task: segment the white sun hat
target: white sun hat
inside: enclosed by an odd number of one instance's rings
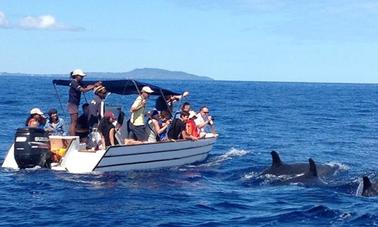
[[[33,108],[30,112],[31,115],[36,114],[43,115],[44,113],[38,108]]]
[[[87,75],[80,69],[76,69],[72,72],[72,76],[83,76],[83,77]]]
[[[155,92],[148,86],[144,86],[141,91],[142,92],[151,93]]]

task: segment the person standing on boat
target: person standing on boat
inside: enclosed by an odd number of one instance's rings
[[[58,116],[58,113],[56,109],[54,108],[53,108],[48,111],[49,119],[48,119],[44,128],[49,134],[50,135],[63,135],[65,134],[64,129],[64,120]]]
[[[78,118],[76,131],[76,135],[78,135],[80,139],[80,142],[85,143],[87,142],[87,138],[89,134],[90,131],[89,128],[88,118],[89,114],[89,105],[90,104],[86,103],[82,105],[82,109],[83,111],[82,115]]]
[[[69,92],[69,96],[67,108],[70,115],[71,121],[69,129],[69,135],[74,136],[75,136],[75,132],[77,125],[78,114],[78,110],[80,103],[81,94],[83,91],[83,93],[93,89],[95,87],[101,85],[101,81],[96,83],[97,84],[84,86],[82,83],[83,77],[87,75],[80,69],[77,69],[71,72],[71,81],[69,85],[70,87]]]
[[[189,93],[190,92],[186,91],[181,95],[173,95],[159,96],[156,100],[155,105],[155,109],[159,111],[161,113],[162,111],[166,111],[170,113],[171,115],[173,112],[173,106],[174,102],[178,101],[185,97],[189,95]]]
[[[146,86],[144,86],[141,91],[139,96],[136,99],[132,105],[130,110],[132,114],[131,113],[130,124],[130,129],[138,141],[143,141],[141,142],[147,141],[147,135],[145,127],[144,116],[145,106],[147,102],[149,95],[154,92],[150,87]]]
[[[89,113],[88,120],[90,129],[91,128],[96,127],[103,116],[105,111],[105,105],[104,101],[106,97],[107,92],[105,87],[101,85],[94,88],[94,92],[95,96],[94,99],[90,102],[89,107]]]

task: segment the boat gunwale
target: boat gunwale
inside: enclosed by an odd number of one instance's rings
[[[211,146],[215,144],[215,142],[214,142],[212,143],[211,143],[199,146],[194,146],[182,148],[178,148],[174,149],[166,150],[153,151],[147,152],[133,153],[129,154],[111,155],[107,156],[106,154],[107,152],[102,156],[108,158],[114,157],[131,156],[136,155],[151,154],[156,153],[173,152],[171,151],[185,150],[199,148],[209,146]],[[115,147],[114,145],[113,147]]]
[[[126,146],[128,147],[135,146],[148,145],[159,144],[176,143],[191,141],[194,142],[208,140],[212,139],[216,139],[218,137],[209,137],[207,138],[202,138],[197,140],[197,141],[181,139],[177,140],[162,141],[152,142],[136,144],[122,144],[112,145],[107,148],[107,150],[112,147],[122,147]]]

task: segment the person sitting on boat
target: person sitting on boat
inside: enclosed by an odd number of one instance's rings
[[[156,110],[154,110],[150,115],[149,119],[147,123],[147,127],[146,127],[148,138],[147,142],[156,142],[160,141],[160,135],[164,132],[165,132],[169,125],[170,124],[163,124],[163,122],[162,122],[158,111]]]
[[[184,139],[185,140],[191,140],[195,141],[199,139],[189,134],[188,134],[186,130],[186,123],[188,120],[189,116],[189,112],[183,111],[180,114],[180,118],[177,118],[173,120],[172,125],[168,132],[168,138],[172,140]]]
[[[49,134],[50,135],[63,135],[65,134],[64,127],[64,120],[58,116],[58,113],[56,109],[54,108],[53,108],[48,111],[48,113],[49,117],[44,128]]]
[[[147,141],[147,137],[145,125],[144,118],[145,113],[144,112],[147,101],[150,94],[154,92],[150,87],[146,86],[144,86],[141,90],[141,92],[132,105],[130,110],[132,114],[131,113],[130,124],[130,129],[131,131],[134,135],[137,141],[143,141],[141,142]]]
[[[155,109],[159,111],[161,113],[162,111],[166,111],[170,113],[171,115],[173,112],[173,103],[189,95],[189,93],[190,92],[186,91],[181,95],[173,95],[159,96],[156,100],[155,105]]]
[[[101,84],[101,82],[98,82],[93,85],[90,85],[84,86],[82,82],[83,78],[83,77],[87,75],[81,70],[79,69],[75,69],[77,70],[72,71],[70,75],[72,80],[71,81],[69,85],[70,89],[69,90],[69,97],[67,106],[68,112],[70,115],[71,120],[69,130],[69,135],[74,136],[77,125],[78,114],[78,110],[80,103],[81,94],[83,91],[83,93],[93,89]]]
[[[168,136],[167,134],[169,127],[170,126],[172,122],[171,118],[171,114],[167,111],[162,111],[160,114],[160,120],[159,124],[162,128],[163,127],[167,126],[166,127],[164,131],[160,133],[160,141],[163,141],[168,140]]]
[[[189,118],[187,122],[186,123],[186,130],[187,134],[197,138],[199,138],[199,130],[196,125],[195,120],[197,118],[196,116],[196,112],[194,111],[190,111],[189,114]]]
[[[89,124],[88,120],[89,112],[89,105],[90,104],[86,103],[82,105],[83,114],[78,118],[76,132],[76,136],[79,136],[80,140],[81,143],[85,143],[87,142],[87,138],[89,134],[90,130],[89,129]]]
[[[43,115],[44,113],[38,108],[34,108],[30,111],[30,115],[27,119],[25,123],[25,126],[33,128],[43,128],[46,122],[46,120]]]
[[[116,140],[115,133],[116,133],[114,124],[113,123],[116,119],[114,113],[110,112],[105,112],[104,116],[101,120],[98,126],[98,129],[100,133],[101,137],[102,148],[104,149],[109,146],[113,146],[118,144],[118,141]]]
[[[94,91],[95,96],[93,100],[90,103],[88,108],[89,108],[88,118],[89,126],[90,128],[97,127],[98,124],[102,117],[104,113],[104,109],[105,105],[104,101],[106,97],[107,92],[105,87],[101,85],[99,86],[98,86],[93,89]]]
[[[196,116],[195,122],[200,132],[200,137],[213,137],[218,135],[215,132],[214,124],[212,116],[209,115],[209,110],[207,106],[202,106],[200,109],[200,111]],[[210,130],[209,131],[209,126],[212,129]]]

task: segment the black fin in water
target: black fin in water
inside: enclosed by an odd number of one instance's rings
[[[272,159],[272,167],[278,167],[282,165],[282,162],[280,158],[278,153],[276,151],[272,151],[271,153]]]
[[[315,177],[319,176],[318,175],[317,172],[317,168],[315,162],[314,163],[313,159],[310,158],[309,161],[309,175]]]
[[[370,188],[372,186],[371,182],[367,176],[363,176],[363,192]]]

